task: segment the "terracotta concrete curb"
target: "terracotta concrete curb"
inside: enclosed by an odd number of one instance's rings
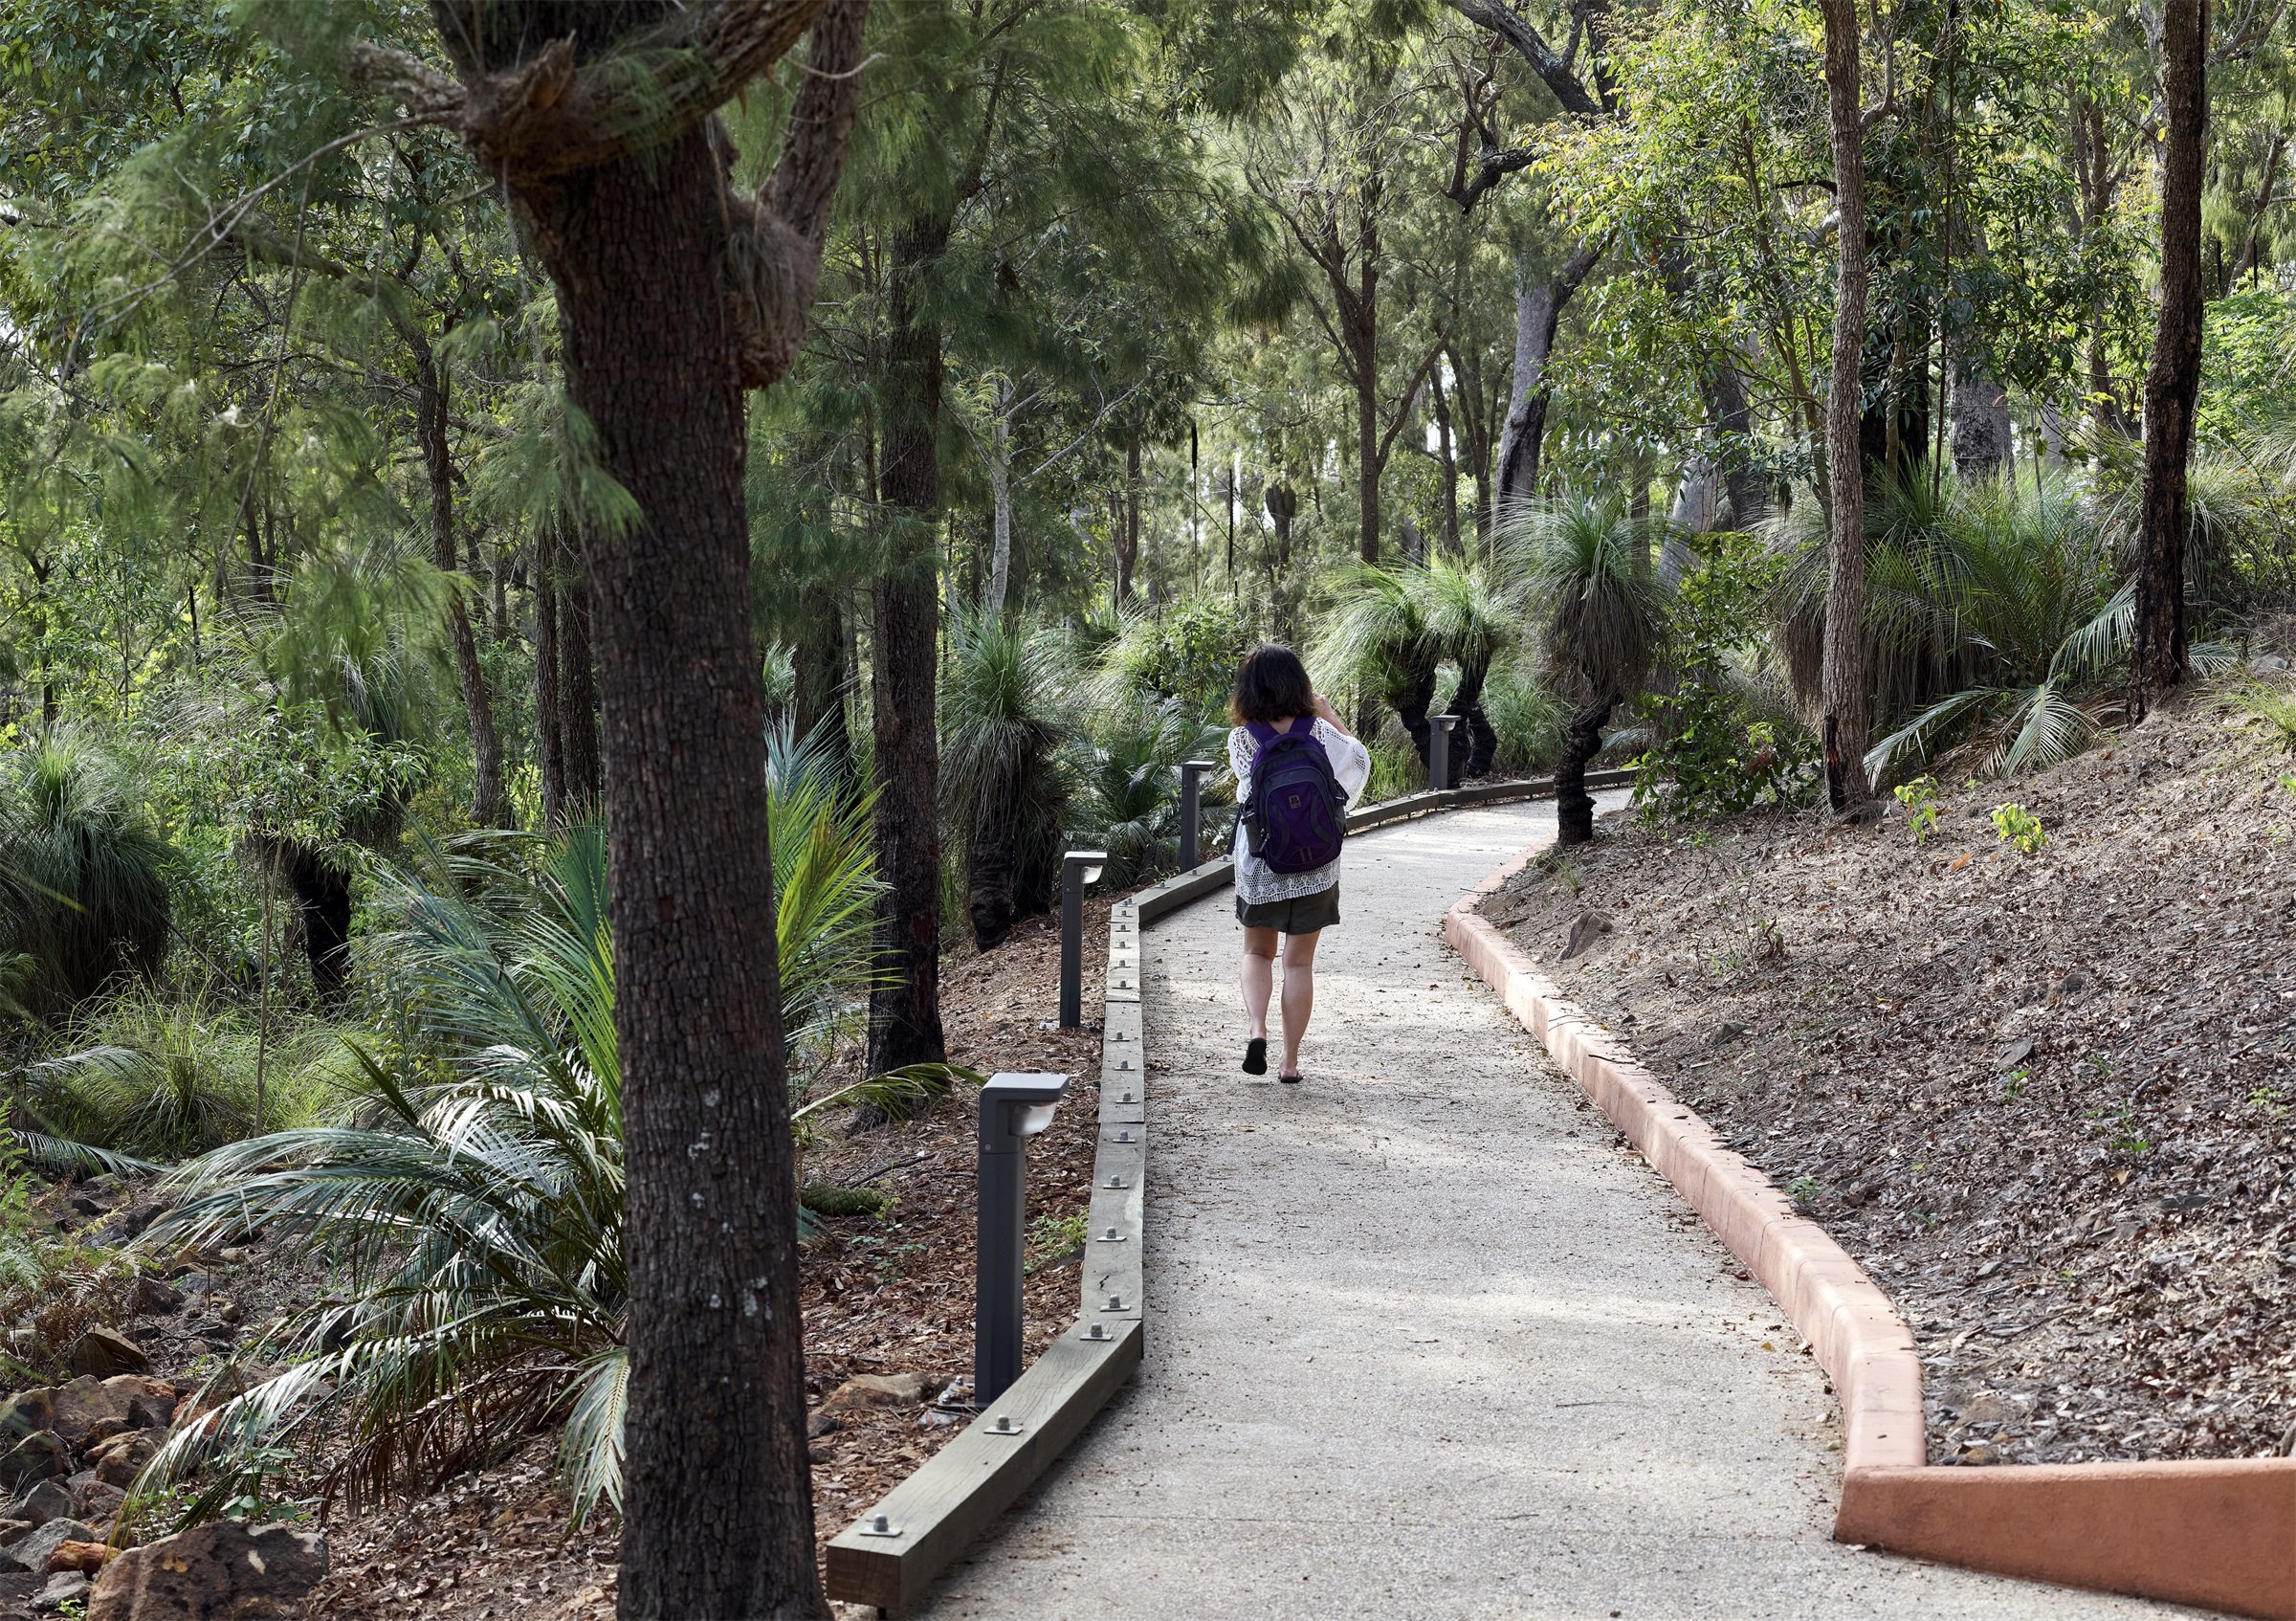
[[[1476,908],[1541,853],[1536,846],[1493,873],[1445,916],[1445,937],[1641,1153],[1673,1186],[1789,1315],[1840,1395],[1844,1430],[1844,1477],[1834,1537],[1974,1569],[2188,1604],[2280,1621],[2296,1621],[2296,1457],[1987,1468],[1927,1466],[1920,1366],[1910,1332],[1884,1293],[1818,1224],[1795,1214],[1785,1197],[1631,1055],[1623,1044],[1562,995]]]

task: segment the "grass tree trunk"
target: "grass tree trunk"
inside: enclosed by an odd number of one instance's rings
[[[1839,814],[1871,797],[1864,761],[1869,699],[1863,626],[1866,588],[1861,369],[1866,336],[1868,273],[1861,93],[1861,32],[1857,0],[1823,0],[1824,54],[1837,204],[1837,278],[1830,382],[1825,414],[1829,500],[1829,562],[1821,670],[1825,781],[1830,807]]]
[[[2188,669],[2183,568],[2187,531],[2187,476],[2202,347],[2201,209],[2205,164],[2207,0],[2168,0],[2161,11],[2166,146],[2161,174],[2161,299],[2155,339],[2145,384],[2142,509],[2132,665],[2138,705],[2182,682]]]
[[[891,322],[883,393],[884,432],[879,491],[892,526],[885,569],[873,586],[873,735],[880,788],[875,812],[878,869],[886,887],[879,910],[888,974],[872,994],[869,1063],[875,1072],[946,1058],[938,991],[941,922],[941,855],[936,709],[938,607],[935,536],[940,506],[938,442],[944,374],[941,329],[924,306],[922,280],[933,272],[948,244],[953,224],[945,215],[913,219],[896,236],[891,278]]]
[[[859,87],[864,1],[724,3],[432,0],[454,77],[399,52],[358,47],[353,66],[425,121],[457,129],[518,209],[557,290],[568,395],[594,426],[602,466],[629,492],[639,517],[625,533],[590,539],[588,571],[603,688],[625,1166],[629,1374],[619,1612],[623,1618],[826,1616],[815,1561],[796,1243],[795,1152],[790,1131],[762,741],[764,695],[750,617],[744,389],[775,382],[799,351]],[[731,188],[728,141],[713,111],[788,51],[810,24],[811,41],[773,176],[755,197]],[[672,68],[631,78],[630,52]]]
[[[1593,838],[1594,801],[1583,784],[1588,764],[1601,749],[1603,728],[1607,723],[1616,700],[1606,697],[1575,711],[1564,736],[1554,777],[1557,823],[1557,845],[1567,847],[1589,843]]]
[[[1499,740],[1480,700],[1488,678],[1489,659],[1462,665],[1459,682],[1450,704],[1451,711],[1460,716],[1468,738],[1461,779],[1484,777],[1491,771]]]

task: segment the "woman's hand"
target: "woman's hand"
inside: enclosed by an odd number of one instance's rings
[[[1316,718],[1331,725],[1344,735],[1352,735],[1325,696],[1318,692],[1314,695],[1314,713]]]

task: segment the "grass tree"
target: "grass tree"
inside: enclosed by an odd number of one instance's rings
[[[1519,621],[1514,605],[1494,571],[1477,560],[1439,556],[1428,563],[1416,581],[1423,600],[1425,631],[1443,656],[1456,665],[1459,678],[1448,706],[1466,724],[1468,747],[1463,763],[1464,776],[1484,776],[1491,770],[1500,742],[1485,705],[1484,695],[1494,662],[1504,655],[1519,637]]]
[[[1416,577],[1424,571],[1411,566],[1384,567],[1358,563],[1347,566],[1335,577],[1331,606],[1320,619],[1308,657],[1319,685],[1349,686],[1374,696],[1395,713],[1410,736],[1423,764],[1429,758],[1429,716],[1443,654],[1427,621],[1427,595]]]
[[[945,680],[940,696],[941,791],[945,816],[965,853],[968,908],[976,947],[985,951],[1004,944],[1026,899],[1043,904],[1049,897],[1044,876],[1055,863],[1062,792],[1057,755],[1069,737],[1058,646],[1044,636],[1005,627],[1000,614],[987,610],[953,618]]]
[[[150,976],[164,963],[169,939],[170,902],[164,871],[169,847],[144,818],[122,765],[80,732],[58,728],[10,753],[0,764],[0,958],[13,960],[12,991],[20,1010],[41,1019],[61,1016],[122,975]]]
[[[1601,748],[1602,732],[1617,705],[1633,695],[1649,669],[1661,635],[1666,588],[1652,559],[1652,537],[1646,523],[1633,517],[1623,495],[1569,496],[1519,505],[1501,521],[1494,537],[1498,555],[1538,633],[1547,681],[1574,706],[1555,772],[1559,844],[1586,843],[1593,837],[1593,801],[1583,786],[1586,765]]]

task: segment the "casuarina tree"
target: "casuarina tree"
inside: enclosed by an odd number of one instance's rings
[[[2208,7],[2205,0],[2174,0],[2161,10],[2162,87],[2167,137],[2161,169],[2160,304],[2154,344],[2145,385],[2143,497],[2132,660],[2138,699],[2182,681],[2188,662],[2183,597],[2188,471],[2200,373],[2203,293],[2201,279],[2201,207],[2206,162]]]
[[[598,460],[633,499],[634,521],[585,539],[603,701],[618,1048],[625,1079],[630,1372],[620,1610],[623,1617],[771,1616],[826,1613],[814,1564],[797,1274],[793,1148],[788,1128],[762,751],[764,700],[749,610],[743,390],[781,378],[798,350],[817,281],[821,244],[854,117],[866,0],[431,0],[452,73],[392,49],[355,47],[354,68],[422,122],[454,128],[501,185],[558,296],[567,390],[595,432]],[[731,183],[737,155],[716,111],[811,31],[774,169],[754,194]]]

